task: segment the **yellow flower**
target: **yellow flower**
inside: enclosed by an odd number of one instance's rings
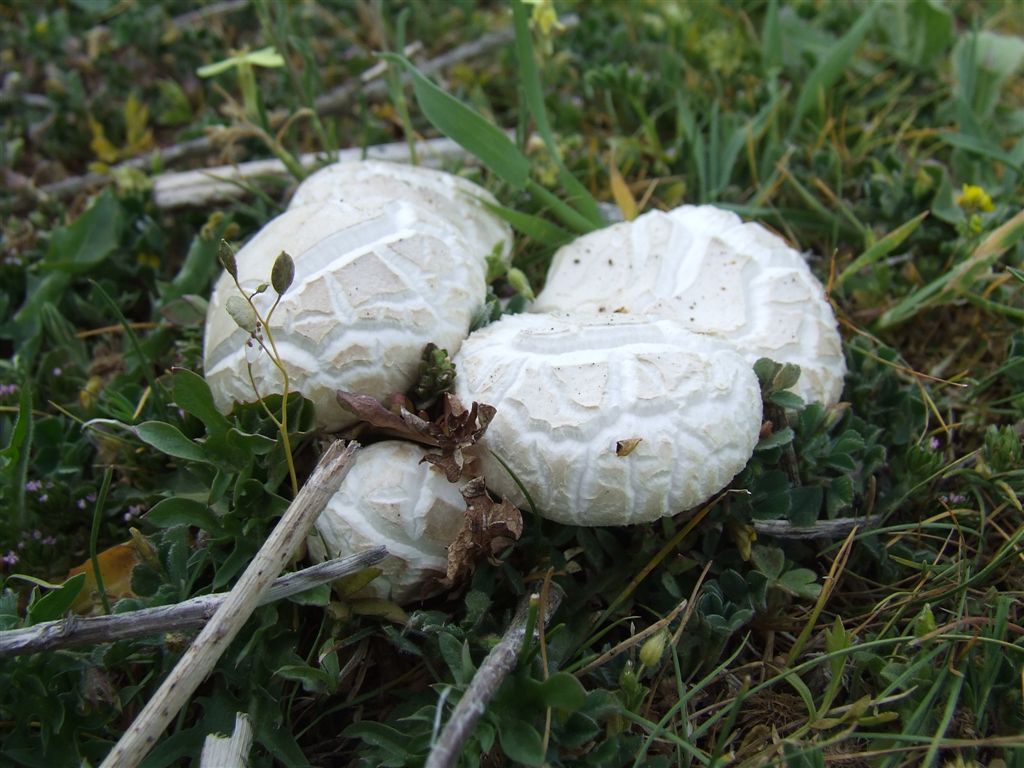
[[[993,202],[989,194],[980,186],[975,185],[963,184],[961,194],[956,198],[957,205],[966,211],[971,212],[979,211],[986,212],[991,212],[994,208]]]
[[[531,13],[531,21],[534,26],[539,29],[541,36],[550,37],[552,30],[560,31],[564,29],[564,25],[559,22],[557,13],[553,4],[553,0],[523,0],[524,4],[532,5],[533,9]]]

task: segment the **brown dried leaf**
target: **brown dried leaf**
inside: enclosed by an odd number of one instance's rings
[[[617,441],[615,450],[618,457],[625,457],[631,454],[642,441],[642,438],[635,437],[637,438],[629,438]]]
[[[468,410],[452,395],[446,393],[442,414],[432,422],[408,410],[406,398],[399,396],[392,399],[392,408],[388,408],[372,397],[338,390],[337,395],[340,404],[364,422],[389,435],[409,440],[439,449],[426,455],[423,460],[439,467],[450,482],[457,482],[473,458],[467,450],[482,437],[497,410],[492,406],[474,402]]]
[[[499,503],[493,501],[488,494],[482,477],[476,477],[460,489],[468,507],[463,527],[448,551],[448,563],[445,581],[450,587],[472,573],[478,559],[484,554],[491,557],[519,539],[523,531],[523,520],[519,509],[505,498]]]
[[[390,435],[432,446],[439,446],[438,441],[430,434],[432,424],[399,405],[397,413],[387,408],[376,399],[370,396],[351,393],[339,390],[336,394],[340,404],[362,421]]]

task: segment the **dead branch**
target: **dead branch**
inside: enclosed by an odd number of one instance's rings
[[[135,638],[149,635],[198,629],[205,624],[227,597],[227,592],[196,597],[181,603],[116,614],[91,617],[70,616],[63,619],[0,633],[0,658],[38,652]],[[388,554],[384,546],[346,557],[336,559],[277,578],[259,602],[260,607],[356,572],[380,561]]]
[[[466,691],[454,709],[449,720],[432,748],[425,764],[425,768],[450,768],[456,764],[466,739],[486,710],[486,706],[496,693],[502,682],[514,669],[525,641],[526,628],[531,602],[540,600],[538,593],[523,597],[510,625],[497,645],[493,647],[476,672]],[[565,593],[555,585],[551,586],[548,603],[539,607],[544,617],[537,619],[546,625],[557,610]]]
[[[352,442],[346,447],[339,440],[330,446],[309,478],[236,584],[177,664],[101,764],[101,768],[136,768],[199,685],[207,676],[256,608],[263,594],[289,561],[329,499],[338,489],[351,466],[358,444]]]

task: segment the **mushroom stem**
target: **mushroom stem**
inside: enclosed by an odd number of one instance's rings
[[[540,600],[539,593],[531,593],[522,599],[510,625],[499,642],[488,654],[479,668],[432,748],[425,764],[425,768],[450,768],[456,764],[465,742],[503,681],[515,668],[526,639],[528,625],[531,617],[538,618],[536,610],[530,611]],[[564,591],[553,583],[548,593],[547,605],[541,606],[543,616],[542,620],[545,626],[557,610],[564,596]]]

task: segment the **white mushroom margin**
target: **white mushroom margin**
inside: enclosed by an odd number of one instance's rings
[[[533,312],[551,311],[647,314],[674,320],[694,331],[715,335],[734,345],[752,365],[760,357],[801,366],[801,376],[794,389],[803,399],[830,405],[838,401],[842,391],[845,363],[835,317],[823,290],[801,254],[759,224],[743,222],[736,214],[711,206],[683,206],[668,212],[654,211],[581,237],[560,249],[554,257],[544,290],[538,295]]]
[[[522,483],[542,515],[562,523],[591,526],[641,523],[679,513],[706,500],[723,487],[747,464],[757,440],[763,416],[758,382],[749,364],[730,346],[708,336],[693,333],[674,322],[619,315],[582,317],[526,314],[505,317],[468,337],[456,359],[456,394],[463,402],[480,401],[496,406],[497,412],[477,450],[489,488],[528,510],[527,499],[493,451]]]

